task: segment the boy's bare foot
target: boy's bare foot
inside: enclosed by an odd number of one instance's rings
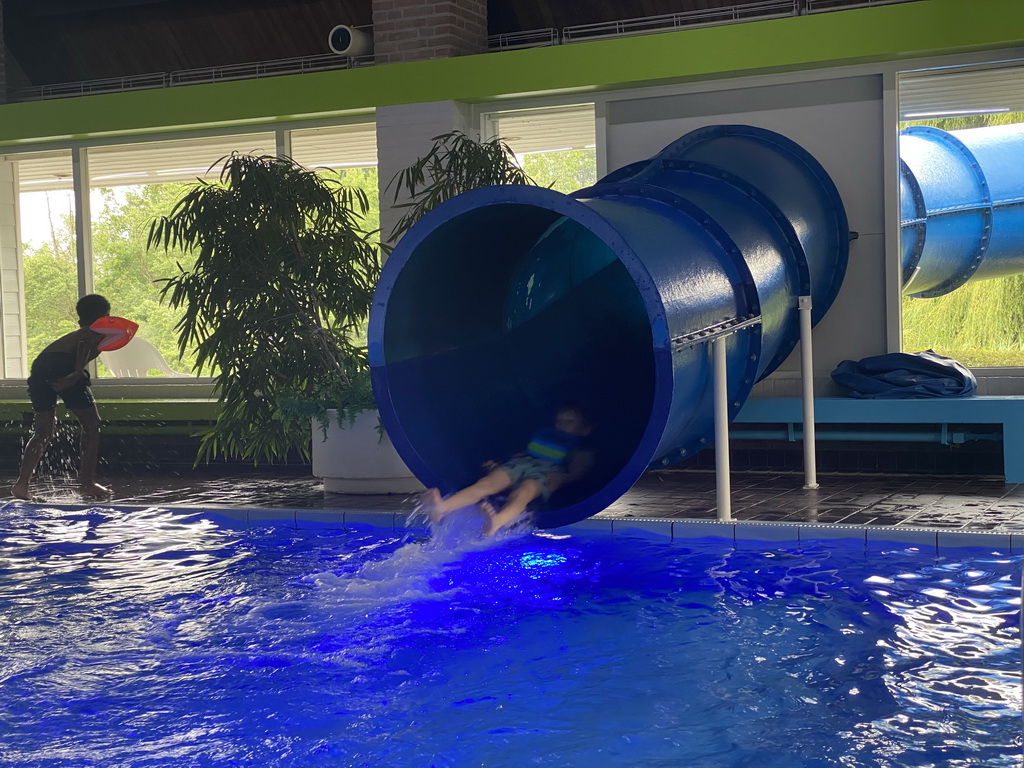
[[[19,482],[10,487],[11,495],[19,499],[26,500],[30,500],[31,496],[28,483],[21,483]]]
[[[489,501],[485,500],[480,502],[480,508],[485,514],[485,521],[482,533],[486,536],[492,536],[499,530],[500,526],[497,521],[497,511]]]
[[[91,498],[101,500],[111,499],[112,493],[111,489],[105,487],[95,483],[84,484],[79,487],[79,491],[82,496],[86,498]]]
[[[442,519],[443,515],[441,508],[442,497],[438,488],[430,488],[423,493],[420,498],[420,504],[426,512],[429,518],[433,522],[438,522]]]

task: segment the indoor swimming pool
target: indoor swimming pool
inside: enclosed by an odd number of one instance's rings
[[[15,504],[0,511],[0,760],[3,766],[617,766],[800,768],[815,766],[1018,766],[1021,755],[1020,556],[979,549],[924,552],[904,544],[807,543],[799,548],[587,534],[527,533],[485,543],[472,536],[473,520],[459,517],[432,536],[419,527],[396,531],[358,524],[336,530],[245,524],[172,510],[64,509]]]

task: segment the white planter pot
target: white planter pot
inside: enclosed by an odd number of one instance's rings
[[[314,476],[324,479],[324,492],[356,494],[412,493],[423,490],[424,486],[412,474],[398,455],[387,435],[381,436],[377,429],[379,422],[377,411],[364,411],[357,416],[353,424],[340,427],[336,411],[329,410],[330,423],[326,439],[322,439],[322,430],[317,420],[313,421],[313,444],[312,459]]]

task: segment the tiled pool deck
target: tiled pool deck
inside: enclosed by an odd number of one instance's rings
[[[819,475],[819,489],[804,490],[802,474],[734,473],[731,477],[733,525],[716,523],[716,486],[713,472],[666,470],[647,473],[631,490],[609,508],[580,525],[590,529],[643,531],[680,538],[711,535],[737,539],[775,540],[848,538],[914,542],[929,546],[979,545],[1024,552],[1024,485],[1006,484],[1001,478],[839,474]],[[103,478],[115,489],[114,505],[200,508],[243,520],[282,520],[297,525],[338,525],[358,520],[402,527],[416,504],[417,496],[389,495],[377,496],[324,494],[321,482],[299,470],[215,476],[208,471],[170,476],[131,476]],[[43,479],[33,488],[46,503],[81,505],[70,483]]]

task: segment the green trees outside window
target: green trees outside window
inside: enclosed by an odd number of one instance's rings
[[[152,218],[167,212],[191,184],[171,183],[102,188],[94,190],[92,240],[94,291],[110,297],[117,313],[140,323],[139,335],[154,345],[175,370],[192,373],[196,358],[194,349],[188,346],[180,358],[175,326],[182,314],[160,301],[161,280],[177,273],[179,264],[190,269],[195,258],[176,249],[168,251],[147,250],[146,243]],[[74,306],[78,299],[75,220],[69,209],[70,193],[50,193],[53,200],[47,220],[37,228],[48,236],[23,245],[28,357],[31,361],[55,337],[78,327]],[[345,184],[365,192],[368,203],[366,227],[377,229],[379,216],[376,168],[353,168],[339,172]],[[109,372],[98,362],[100,376],[110,376]]]
[[[549,187],[565,194],[593,185],[596,181],[596,149],[581,149],[546,152],[536,152],[525,154],[521,157],[521,166],[524,172],[542,186]]]
[[[46,238],[23,247],[23,261],[26,337],[29,362],[54,339],[77,328],[78,322],[74,304],[79,300],[74,215],[70,209],[70,201],[65,195],[45,193]]]

